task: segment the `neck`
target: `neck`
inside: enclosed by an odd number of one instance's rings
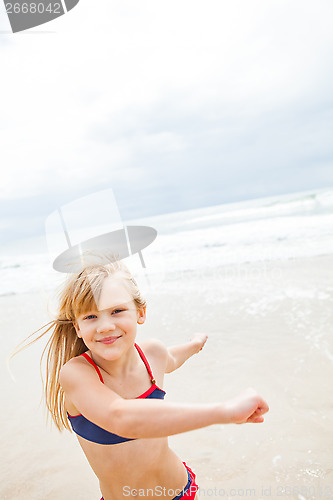
[[[90,355],[95,363],[107,373],[111,377],[115,379],[121,379],[128,375],[133,368],[136,364],[138,359],[138,352],[134,345],[133,345],[118,358],[113,360],[107,360],[89,351]]]

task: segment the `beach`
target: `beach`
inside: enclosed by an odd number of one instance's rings
[[[314,256],[235,263],[180,270],[164,270],[163,275],[143,284],[148,303],[146,323],[138,329],[137,341],[152,337],[160,339],[167,345],[185,342],[197,331],[210,335],[205,348],[177,371],[164,377],[168,401],[207,403],[231,398],[248,387],[253,387],[267,399],[270,409],[263,424],[231,425],[218,425],[169,438],[170,446],[196,472],[200,498],[232,499],[237,498],[266,499],[282,498],[303,500],[333,498],[333,415],[332,392],[333,368],[332,304],[333,292],[333,255]],[[35,292],[1,296],[1,392],[2,396],[1,425],[2,442],[0,498],[4,500],[68,500],[73,499],[92,500],[100,498],[98,483],[85,458],[74,435],[67,431],[60,433],[46,422],[46,410],[40,402],[42,390],[39,369],[39,360],[44,342],[39,342],[17,355],[10,363],[15,382],[6,368],[6,359],[17,343],[53,318],[48,311],[48,292]]]

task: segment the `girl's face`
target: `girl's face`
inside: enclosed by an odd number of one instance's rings
[[[108,276],[103,282],[97,310],[94,309],[78,316],[76,320],[75,327],[77,334],[84,342],[89,350],[105,359],[116,359],[122,355],[135,341],[137,327],[137,323],[142,324],[145,320],[145,308],[137,309],[135,304],[123,281],[119,278],[112,276]]]

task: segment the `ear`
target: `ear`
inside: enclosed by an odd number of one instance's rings
[[[82,338],[78,324],[75,322],[73,322],[73,325],[75,329],[76,333],[79,338]]]
[[[137,310],[137,323],[139,324],[143,324],[145,322],[146,316],[146,307],[143,307]]]

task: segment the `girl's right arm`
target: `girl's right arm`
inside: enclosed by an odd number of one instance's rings
[[[60,376],[60,382],[66,394],[78,410],[89,420],[108,431],[127,438],[152,438],[165,437],[216,424],[252,422],[256,423],[263,422],[263,416],[268,410],[268,404],[252,388],[245,391],[236,398],[223,403],[205,404],[182,404],[150,399],[123,399],[99,381],[94,370],[79,359],[73,359],[62,368]]]

